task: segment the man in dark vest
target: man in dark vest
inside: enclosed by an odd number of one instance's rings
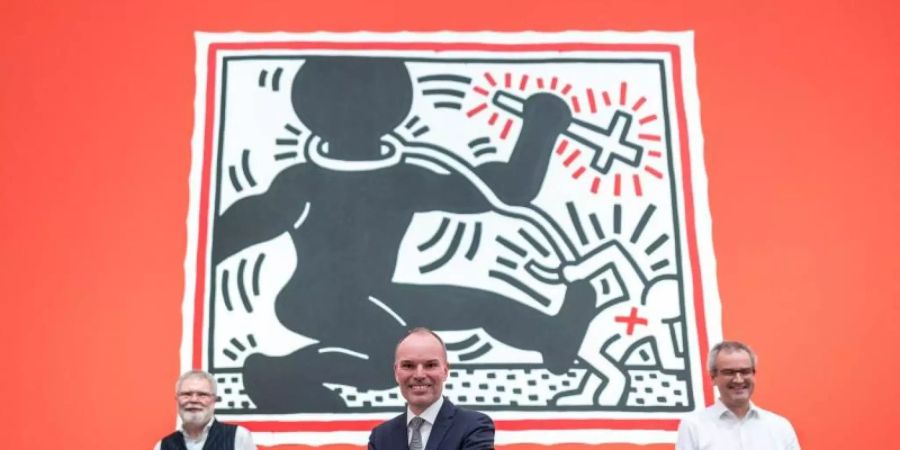
[[[249,431],[245,428],[215,421],[214,412],[217,395],[216,381],[212,375],[204,371],[192,370],[183,374],[176,383],[176,401],[182,424],[180,429],[161,439],[153,450],[257,450]]]

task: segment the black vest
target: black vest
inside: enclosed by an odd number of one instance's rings
[[[212,425],[209,430],[203,450],[234,450],[234,445],[237,426],[223,423],[214,420]],[[187,450],[184,437],[181,431],[176,431],[165,437],[161,442],[160,450]]]

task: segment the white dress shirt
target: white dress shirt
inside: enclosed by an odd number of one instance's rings
[[[679,427],[676,450],[799,450],[800,448],[794,429],[786,418],[758,407],[751,402],[749,411],[743,418],[739,418],[726,407],[721,401],[717,399],[716,403],[705,409],[683,419]]]
[[[251,434],[245,427],[238,426],[235,435],[234,450],[258,450],[253,442]],[[204,428],[199,437],[195,440],[190,438],[183,427],[177,431],[181,432],[184,436],[186,446],[188,450],[202,450],[208,436],[208,433],[215,419],[212,419]],[[153,450],[160,450],[161,445],[161,441],[158,441]]]
[[[428,440],[438,414],[443,404],[444,400],[443,395],[441,397],[420,414],[418,416],[424,420],[420,428],[420,434],[422,441],[423,448],[427,447]],[[408,445],[412,438],[412,430],[409,426],[411,421],[416,415],[410,410],[408,405],[406,415],[408,431]]]

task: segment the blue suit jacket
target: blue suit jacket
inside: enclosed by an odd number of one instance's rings
[[[425,450],[485,450],[494,448],[494,423],[487,415],[474,411],[458,408],[445,398],[431,431]],[[368,450],[408,450],[408,433],[406,412],[374,428],[370,434]]]

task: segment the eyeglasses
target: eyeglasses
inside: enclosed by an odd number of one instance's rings
[[[178,398],[184,400],[188,400],[195,396],[201,400],[208,400],[214,397],[214,394],[208,392],[198,391],[182,391],[177,394]]]
[[[755,368],[740,368],[738,369],[723,369],[717,370],[716,374],[724,376],[724,377],[733,378],[737,375],[740,375],[744,378],[749,377],[755,374]]]

